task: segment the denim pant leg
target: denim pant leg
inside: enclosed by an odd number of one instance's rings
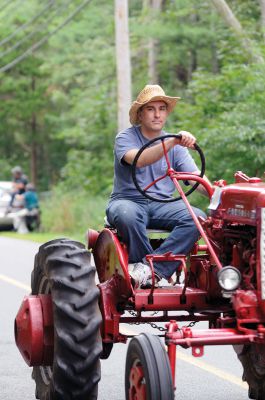
[[[113,200],[109,205],[106,211],[109,222],[116,228],[119,235],[128,247],[129,257],[129,262],[132,263],[142,261],[146,254],[151,254],[153,250],[149,242],[146,231],[146,226],[148,222],[148,217],[147,204],[142,204],[127,200]]]
[[[17,191],[14,192],[13,193],[12,191],[11,196],[9,204],[9,207],[12,207],[15,199],[16,195],[20,193]]]
[[[165,229],[172,231],[161,245],[154,253],[157,254],[163,254],[170,251],[174,254],[183,254],[187,255],[191,250],[200,235],[198,230],[186,206],[182,200],[170,203],[159,203],[153,202],[149,204],[150,208],[150,213],[149,226],[150,228]],[[167,279],[174,273],[179,263],[169,262],[162,262],[158,263],[155,263],[154,267],[158,275]],[[194,212],[198,216],[206,217],[203,211],[197,208],[193,207]]]

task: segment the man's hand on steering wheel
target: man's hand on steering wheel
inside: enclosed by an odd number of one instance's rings
[[[194,149],[194,145],[196,141],[196,138],[189,132],[185,131],[181,131],[177,134],[180,135],[181,135],[181,139],[179,143],[181,146],[190,148]]]

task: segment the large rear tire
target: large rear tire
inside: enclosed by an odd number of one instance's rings
[[[100,333],[101,316],[98,304],[99,291],[95,283],[95,268],[91,264],[90,259],[91,255],[85,248],[83,244],[66,239],[57,239],[49,242],[41,246],[35,258],[34,269],[32,273],[32,294],[51,294],[53,309],[54,331],[54,354],[52,366],[42,366],[34,367],[32,376],[36,383],[36,398],[43,400],[97,400],[98,384],[100,378],[100,354],[102,350],[102,343]]]
[[[143,333],[135,337],[130,341],[127,352],[125,378],[125,384],[126,400],[135,400],[139,399],[144,400],[174,400],[174,390],[171,371],[168,357],[164,347],[163,347],[159,337],[147,333]]]
[[[249,390],[248,394],[250,399],[261,400],[265,400],[265,345],[258,344],[254,344],[239,346],[234,346],[234,348],[240,361],[241,361],[243,368],[243,380],[247,382],[249,386]]]

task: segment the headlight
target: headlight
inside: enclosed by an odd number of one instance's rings
[[[236,290],[239,286],[241,281],[241,274],[239,270],[234,267],[230,266],[226,266],[219,271],[217,276],[220,287],[226,291],[232,291]]]

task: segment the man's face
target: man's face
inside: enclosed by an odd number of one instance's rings
[[[140,122],[141,126],[144,130],[155,132],[160,132],[162,129],[166,121],[168,114],[167,105],[165,102],[161,101],[152,101],[154,102],[150,102],[143,106],[141,110],[139,111],[138,118]]]

